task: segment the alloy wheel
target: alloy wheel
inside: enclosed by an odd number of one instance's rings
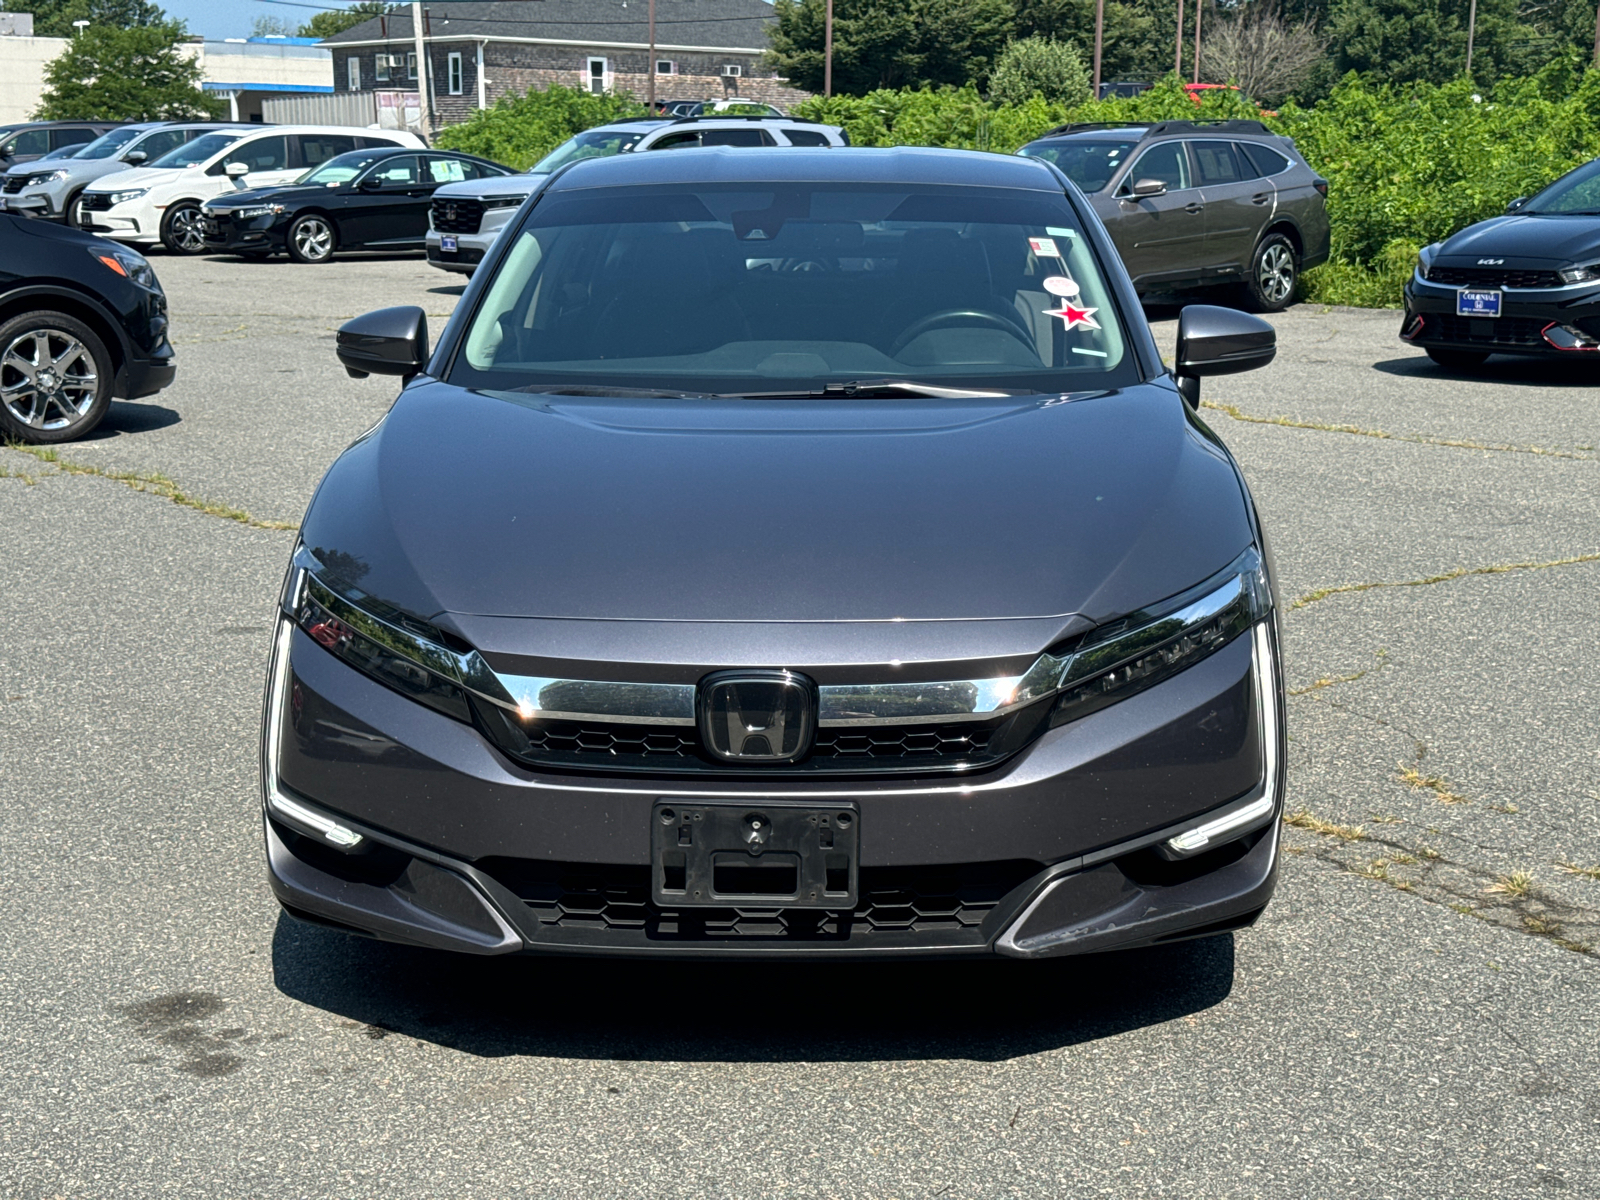
[[[184,206],[172,214],[170,225],[171,234],[177,249],[184,253],[197,253],[204,249],[203,217],[199,209],[192,206]]]
[[[1262,255],[1258,266],[1257,279],[1261,293],[1270,304],[1277,305],[1286,300],[1293,289],[1295,281],[1295,272],[1293,256],[1289,249],[1280,243],[1274,243],[1266,248]]]
[[[293,231],[294,245],[302,258],[313,261],[327,258],[332,250],[333,235],[330,226],[320,218],[308,217],[297,223]]]
[[[0,355],[0,401],[18,422],[34,429],[53,432],[66,429],[85,419],[98,391],[98,376],[91,352],[81,341],[66,332],[50,327],[19,334]]]

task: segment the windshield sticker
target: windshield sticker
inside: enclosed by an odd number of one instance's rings
[[[1064,237],[1070,239],[1074,239],[1077,235],[1075,230],[1069,228],[1053,227],[1047,227],[1046,233],[1054,237]]]
[[[1041,286],[1047,291],[1056,296],[1066,299],[1078,297],[1080,291],[1079,286],[1075,281],[1068,277],[1062,276],[1050,276],[1041,281]]]
[[[1071,349],[1073,353],[1105,359],[1109,357],[1108,352],[1073,346]]]
[[[1069,331],[1081,325],[1088,329],[1102,329],[1093,316],[1099,309],[1091,307],[1077,307],[1069,300],[1064,300],[1060,309],[1044,310],[1045,315],[1059,317],[1063,320],[1065,329]]]
[[[1029,244],[1032,251],[1036,256],[1060,258],[1060,253],[1052,239],[1048,238],[1028,238]]]

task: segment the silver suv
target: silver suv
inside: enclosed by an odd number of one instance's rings
[[[1169,120],[1146,125],[1070,124],[1053,130],[1018,150],[1019,154],[1052,162],[1084,193],[1104,223],[1140,296],[1220,284],[1243,285],[1245,303],[1258,311],[1278,311],[1292,303],[1300,272],[1328,259],[1329,225],[1325,206],[1328,184],[1301,157],[1290,138],[1274,134],[1257,120]]]
[[[708,116],[671,119],[644,119],[600,126],[574,136],[520,175],[446,185],[434,192],[425,247],[429,263],[444,270],[471,275],[501,230],[543,178],[564,165],[584,159],[651,150],[713,146],[843,147],[850,143],[842,128],[789,117]]]
[[[80,228],[80,197],[88,184],[102,177],[152,162],[206,132],[236,127],[228,123],[186,123],[160,121],[121,125],[96,139],[70,160],[20,163],[6,171],[0,186],[0,212],[59,221]]]

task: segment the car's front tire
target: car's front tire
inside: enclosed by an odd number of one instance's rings
[[[1456,372],[1467,372],[1480,368],[1489,356],[1488,352],[1454,350],[1427,348],[1426,353],[1433,362],[1447,371]]]
[[[1298,284],[1299,258],[1290,240],[1283,234],[1273,233],[1262,239],[1252,256],[1245,283],[1249,307],[1256,312],[1281,312],[1293,301]]]
[[[331,220],[319,214],[309,214],[296,219],[289,228],[286,241],[287,254],[295,262],[310,264],[330,262],[337,245],[337,232]]]
[[[100,423],[110,406],[115,364],[101,338],[82,321],[61,312],[43,310],[20,314],[0,326],[0,437],[25,443],[48,444],[67,442],[83,436]]]
[[[81,189],[70,197],[63,212],[64,223],[68,228],[79,229],[83,228],[82,213],[82,191]]]
[[[194,201],[183,201],[169,207],[161,223],[160,236],[163,245],[172,253],[184,255],[196,255],[206,252],[201,209]]]

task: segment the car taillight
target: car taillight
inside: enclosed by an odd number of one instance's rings
[[[1329,195],[1329,181],[1319,178],[1313,181],[1313,186],[1318,193],[1325,198]]]

